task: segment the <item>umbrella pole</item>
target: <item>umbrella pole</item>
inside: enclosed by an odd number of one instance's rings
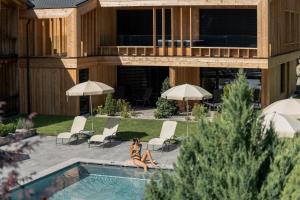
[[[92,132],[94,129],[94,122],[92,108],[92,98],[90,94],[90,110],[92,121]]]
[[[189,108],[188,100],[186,100],[186,106],[187,120],[187,137],[189,134],[188,124],[189,122],[189,116],[188,112]]]

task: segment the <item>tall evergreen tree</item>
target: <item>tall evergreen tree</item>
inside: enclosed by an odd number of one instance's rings
[[[199,122],[199,132],[190,135],[183,143],[175,167],[175,173],[170,175],[163,174],[158,182],[152,181],[152,183],[146,187],[146,199],[176,199],[180,200],[185,199],[197,200],[202,199],[246,200],[258,199],[260,189],[266,177],[265,171],[268,170],[269,165],[274,155],[274,148],[277,143],[277,139],[273,130],[267,130],[263,128],[261,119],[252,105],[253,96],[246,79],[243,74],[239,74],[238,79],[232,84],[227,87],[223,98],[222,111],[220,115],[212,123],[202,118]],[[171,188],[165,188],[168,186],[174,186]]]
[[[159,97],[156,103],[157,108],[154,114],[155,116],[155,118],[167,118],[174,115],[178,113],[178,108],[175,101],[172,101]],[[169,78],[167,77],[162,84],[161,94],[165,92],[166,91],[171,88],[169,81]]]

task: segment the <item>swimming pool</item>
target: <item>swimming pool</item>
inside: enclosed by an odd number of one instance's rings
[[[77,163],[53,173],[29,183],[12,191],[11,200],[42,200],[40,199],[54,200],[117,200],[121,199],[126,200],[139,200],[143,199],[145,186],[146,183],[155,172],[151,171],[146,173],[141,169],[134,168],[91,164]]]

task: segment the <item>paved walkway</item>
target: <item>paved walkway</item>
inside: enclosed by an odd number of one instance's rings
[[[24,177],[29,175],[33,173],[37,173],[47,169],[53,166],[74,158],[80,158],[101,160],[121,162],[120,161],[129,161],[129,147],[132,142],[122,142],[114,141],[110,144],[106,144],[104,147],[94,146],[88,149],[88,145],[86,141],[80,144],[68,145],[55,145],[55,137],[43,137],[35,136],[24,141],[38,141],[40,142],[38,146],[36,146],[34,151],[28,153],[28,158],[20,162],[20,167],[17,171],[20,173],[20,177]],[[152,152],[154,159],[158,161],[162,165],[172,165],[176,160],[178,154],[179,148],[177,145],[172,145],[166,152],[156,151]],[[16,147],[10,146],[4,146],[0,149],[5,150],[12,150]],[[143,146],[144,150],[146,148],[146,144],[144,142]],[[4,174],[8,172],[8,169],[4,169]]]

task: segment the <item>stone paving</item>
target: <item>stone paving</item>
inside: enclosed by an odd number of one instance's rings
[[[56,145],[55,138],[50,136],[44,137],[37,136],[24,140],[27,141],[39,141],[39,145],[35,147],[35,150],[31,152],[28,152],[27,158],[20,162],[20,166],[18,170],[21,177],[27,176],[33,173],[38,173],[63,162],[76,158],[103,160],[110,162],[127,162],[129,159],[129,147],[132,142],[125,142],[113,141],[109,144],[105,144],[104,146],[93,146],[89,149],[87,142],[83,141],[78,144],[64,145],[60,144]],[[171,145],[165,152],[157,151],[151,151],[155,160],[157,160],[161,165],[170,166],[175,162],[178,154],[179,149],[179,145]],[[4,146],[0,148],[3,150],[12,150],[12,151],[16,148],[12,145],[13,146]],[[143,150],[147,149],[146,148],[146,143],[143,143]],[[11,169],[5,169],[3,174],[5,174]]]

